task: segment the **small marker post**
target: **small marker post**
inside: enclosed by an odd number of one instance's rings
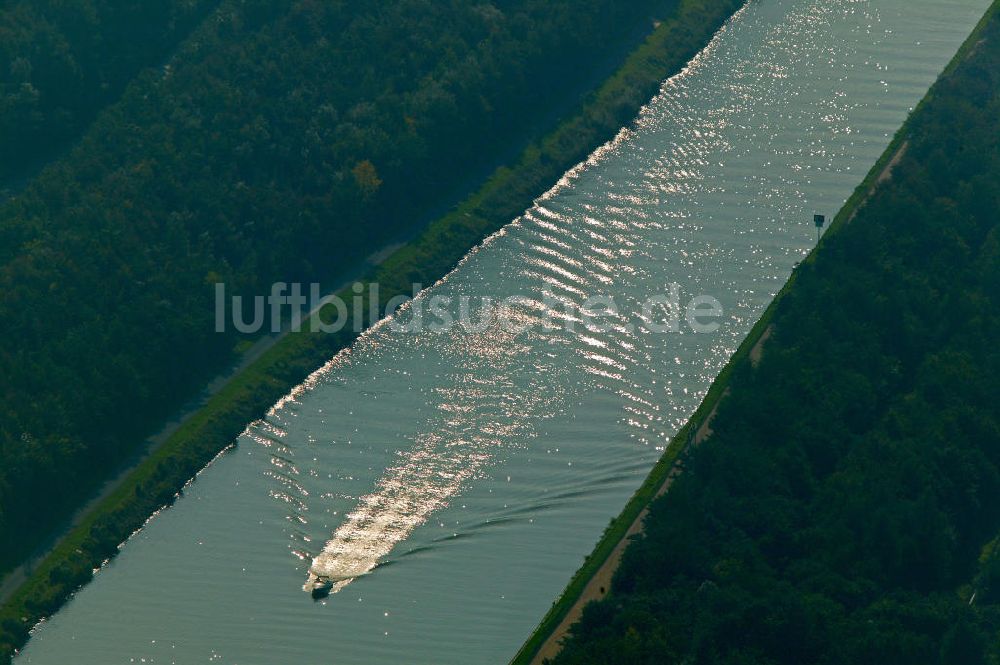
[[[821,214],[814,214],[814,221],[817,231],[817,244],[820,239],[820,234],[821,230],[825,224],[825,216]]]

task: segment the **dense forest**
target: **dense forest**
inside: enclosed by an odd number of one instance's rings
[[[682,5],[694,24],[668,34],[682,46],[620,83],[617,98],[594,112],[600,114],[533,152],[532,177],[516,181],[486,217],[511,214],[510,205],[525,205],[543,183],[535,175],[555,177],[631,117],[676,59],[691,55],[740,0],[555,1],[515,0],[480,4],[407,0],[367,3],[260,0],[223,2],[174,49],[168,63],[144,67],[116,21],[91,20],[87,38],[119,55],[94,55],[95,60],[128,60],[138,73],[113,103],[108,103],[70,149],[0,207],[0,377],[0,572],[22,558],[147,435],[214,373],[232,361],[235,338],[214,332],[213,284],[224,280],[232,293],[261,294],[273,280],[329,280],[392,238],[419,225],[443,200],[454,199],[541,129],[556,123],[566,101],[595,85],[652,26],[653,18],[671,18]],[[80,567],[118,543],[136,516],[102,529]],[[160,469],[156,498],[176,491],[204,450],[171,471]],[[29,615],[42,616],[74,586],[52,578],[52,597],[38,598]],[[111,81],[109,72],[88,70],[78,61],[80,81]],[[56,98],[39,97],[36,114],[61,114]],[[188,1],[166,14],[192,17],[198,8]],[[470,225],[459,239],[466,248],[482,229]],[[107,10],[80,0],[79,4],[99,19]],[[253,404],[284,388],[272,381]],[[420,262],[440,269],[424,243]],[[6,3],[0,12],[29,12],[18,3]],[[78,43],[65,28],[67,49]],[[229,437],[240,425],[226,422]]]
[[[891,180],[879,187],[853,220],[841,223],[797,271],[794,285],[776,306],[772,334],[758,364],[738,367],[713,424],[714,435],[683,457],[683,472],[669,491],[653,503],[644,535],[629,546],[606,601],[589,605],[556,663],[592,663],[974,665],[1000,662],[1000,288],[1000,20],[995,10],[969,57],[939,82],[906,128],[908,147]]]
[[[165,64],[176,45],[219,3],[210,0],[14,0],[0,5],[0,192],[13,181],[25,178],[51,155],[70,145],[103,106],[115,99],[142,68]]]

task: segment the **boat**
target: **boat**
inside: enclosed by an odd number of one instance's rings
[[[317,600],[328,597],[333,587],[333,583],[330,579],[324,578],[317,578],[313,583],[311,590],[311,595],[313,599]]]

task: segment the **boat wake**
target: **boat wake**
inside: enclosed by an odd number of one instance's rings
[[[495,311],[490,325],[477,330],[458,325],[434,335],[428,347],[443,355],[451,375],[433,394],[434,413],[414,437],[414,446],[396,452],[397,459],[387,467],[371,492],[362,496],[319,553],[313,558],[303,590],[320,597],[339,592],[355,579],[370,572],[419,526],[441,509],[494,459],[498,448],[533,436],[532,423],[554,414],[564,402],[567,387],[559,384],[565,372],[551,366],[539,373],[540,359],[531,350],[538,347],[536,336],[553,334],[538,325],[527,327],[526,323],[538,323],[537,314],[525,307],[506,305]],[[532,385],[528,390],[512,390],[513,385]]]

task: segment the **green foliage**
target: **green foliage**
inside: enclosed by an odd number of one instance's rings
[[[774,332],[757,367],[744,363],[735,370],[707,442],[686,454],[684,471],[667,494],[652,503],[644,537],[628,548],[608,599],[588,607],[556,663],[937,664],[1000,663],[1000,600],[995,590],[998,571],[995,535],[1000,531],[1000,382],[1000,262],[998,256],[1000,193],[1000,19],[995,9],[957,66],[941,79],[905,129],[909,147],[892,180],[877,188],[852,221],[843,221],[801,268],[773,314]]]
[[[27,176],[55,151],[68,147],[102,107],[121,94],[128,82],[143,68],[162,66],[172,50],[217,3],[211,0],[13,0],[0,7],[0,191],[5,182]]]

